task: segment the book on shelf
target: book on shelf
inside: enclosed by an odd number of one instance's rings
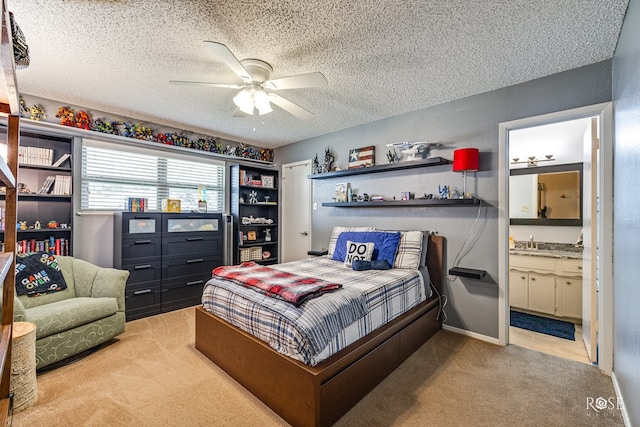
[[[56,195],[71,195],[71,175],[56,175],[51,193],[51,194]]]
[[[58,167],[62,166],[63,163],[69,159],[70,161],[71,155],[72,154],[66,153],[60,157],[56,162],[51,165],[54,167]]]
[[[48,194],[51,190],[54,183],[56,177],[54,176],[47,176],[40,189],[37,194]]]
[[[129,197],[127,200],[127,211],[132,212],[146,212],[148,205],[148,198],[143,198]]]
[[[46,240],[24,239],[17,242],[17,247],[18,253],[39,252],[46,252],[55,255],[61,255],[66,256],[70,255],[69,248],[69,240],[66,238],[56,238],[52,236]]]
[[[44,166],[51,166],[53,159],[53,149],[29,146],[20,146],[18,153],[18,160],[19,164],[27,165]]]

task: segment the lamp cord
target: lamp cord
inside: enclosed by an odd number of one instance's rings
[[[473,247],[473,244],[469,246],[466,250],[465,247],[468,243],[470,238],[474,235],[473,230],[477,223],[480,217],[482,205],[483,205],[481,198],[479,201],[478,210],[476,218],[469,231],[466,238],[456,256],[453,263],[454,267],[458,267],[459,263],[470,251]],[[463,249],[466,251],[463,253]],[[474,237],[477,239],[478,236]]]

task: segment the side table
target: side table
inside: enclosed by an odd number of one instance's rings
[[[37,397],[36,360],[35,344],[36,338],[36,325],[28,322],[15,322],[13,325],[11,376],[10,391],[13,395],[13,412],[16,413],[21,411],[32,405],[36,401]]]

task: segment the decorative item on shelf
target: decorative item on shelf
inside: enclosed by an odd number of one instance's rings
[[[262,255],[263,259],[267,259],[271,257],[271,252],[267,250],[263,251]]]
[[[318,159],[318,156],[316,152],[316,154],[312,164],[312,174],[317,174],[322,172]]]
[[[249,199],[248,203],[251,204],[256,204],[258,203],[257,192],[255,191],[251,191],[249,194]]]
[[[400,162],[401,158],[401,155],[400,155],[396,152],[395,147],[390,148],[387,153],[387,158],[390,164],[391,163],[396,163]]]
[[[68,126],[75,127],[75,120],[74,122],[75,111],[69,107],[60,107],[57,112],[56,115],[57,118],[60,118],[60,124],[64,126]]]
[[[165,212],[174,212],[178,213],[181,212],[181,200],[177,199],[162,199],[161,206],[162,211]]]
[[[266,229],[262,231],[265,233],[265,237],[264,238],[265,242],[270,242],[271,240],[271,229]]]
[[[148,205],[148,198],[129,197],[127,200],[127,211],[132,212],[146,212]]]
[[[441,143],[431,142],[422,141],[424,142],[402,142],[387,144],[388,147],[394,147],[394,152],[396,147],[401,150],[401,159],[397,161],[412,161],[429,158],[433,148],[440,148],[445,145]]]
[[[19,221],[17,229],[18,228],[20,230],[28,230],[27,221]]]
[[[533,167],[538,166],[538,163],[541,162],[555,161],[557,159],[553,158],[553,155],[551,154],[547,154],[546,156],[545,154],[545,159],[537,159],[536,156],[529,156],[526,160],[520,161],[520,157],[514,157],[512,162],[510,163],[513,164],[527,164],[527,167]]]
[[[38,230],[42,228],[41,225],[40,221],[36,220],[34,223],[34,229]]]
[[[29,115],[31,120],[39,121],[42,119],[46,118],[45,107],[40,104],[36,104],[29,108]]]
[[[271,189],[275,188],[274,185],[274,176],[272,175],[261,175],[261,186],[267,188],[271,188]]]
[[[200,213],[206,213],[208,208],[207,201],[207,187],[202,185],[200,185],[197,190],[198,194],[198,204],[197,211]]]
[[[253,241],[257,240],[257,236],[256,231],[248,231],[247,234],[247,238],[249,241]]]
[[[367,193],[363,193],[363,194],[357,196],[356,200],[358,201],[356,202],[365,202],[370,201],[369,195]]]
[[[322,173],[328,172],[332,170],[332,164],[334,160],[334,156],[329,147],[328,146],[325,150],[324,158],[321,170]]]
[[[338,202],[347,202],[348,200],[348,195],[347,193],[349,185],[348,183],[337,183],[335,187],[335,201]]]
[[[374,166],[375,162],[375,146],[369,146],[367,147],[359,148],[350,150],[349,155],[349,159],[348,168],[351,169],[357,168]]]
[[[467,193],[466,184],[467,172],[471,171],[474,172],[478,171],[479,165],[479,150],[476,148],[463,148],[454,150],[453,169],[454,172],[463,172],[464,176],[463,198],[471,197],[471,194]]]
[[[449,186],[445,185],[441,187],[439,184],[438,188],[438,192],[441,199],[449,199],[450,194],[450,190]]]
[[[49,229],[53,229],[58,228],[59,224],[57,221],[54,220],[50,220],[47,225]]]
[[[119,135],[120,133],[118,126],[122,124],[122,122],[116,121],[110,121],[106,119],[99,118],[94,121],[94,130],[98,132],[116,135]]]
[[[406,201],[406,200],[410,200],[414,199],[414,194],[410,192],[402,192],[401,195],[401,200]]]

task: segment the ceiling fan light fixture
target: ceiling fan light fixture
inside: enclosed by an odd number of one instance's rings
[[[253,102],[253,97],[249,90],[243,88],[233,99],[233,101],[238,108],[245,113],[251,115],[253,114],[254,105]]]
[[[271,107],[269,97],[264,90],[260,89],[255,91],[254,96],[254,104],[256,109],[258,109],[260,115],[269,113],[273,111]]]

